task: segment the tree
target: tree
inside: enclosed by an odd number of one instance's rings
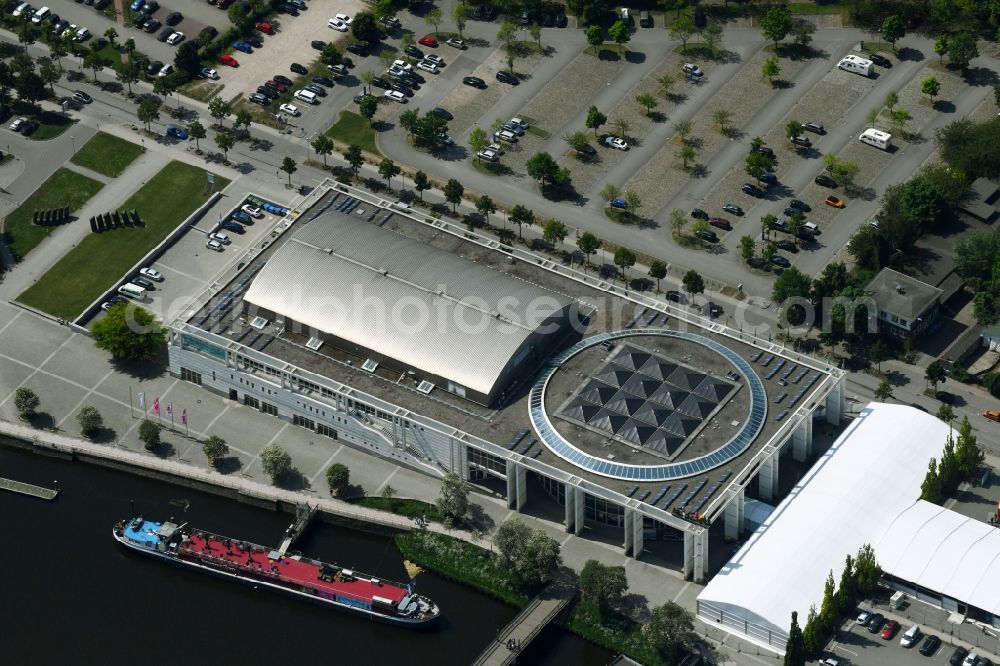
[[[94,71],[94,80],[96,84],[99,81],[98,76],[100,71],[110,64],[110,61],[97,52],[92,52],[83,58],[83,66]]]
[[[934,105],[934,99],[940,92],[940,82],[935,77],[931,76],[923,81],[921,87],[921,92],[930,98],[932,109]]]
[[[356,145],[351,145],[344,151],[343,156],[353,171],[355,176],[357,175],[360,167],[364,162],[364,158],[360,147]]]
[[[32,71],[22,73],[18,76],[14,86],[20,98],[28,102],[34,104],[46,96],[45,83],[42,77]]]
[[[470,147],[477,155],[477,160],[479,159],[478,155],[490,142],[486,131],[479,127],[477,127],[472,129],[469,135],[469,143]]]
[[[522,226],[525,225],[531,226],[534,222],[535,217],[533,211],[520,204],[516,204],[510,211],[509,216],[510,221],[514,223],[518,226],[518,230],[519,238],[523,239],[522,233]]]
[[[951,423],[956,417],[954,410],[948,403],[941,403],[936,414],[937,418],[950,425]]]
[[[615,250],[613,262],[621,269],[623,281],[627,284],[627,280],[626,275],[627,269],[634,265],[636,261],[635,254],[627,248],[623,247],[620,247]]]
[[[433,27],[436,38],[438,35],[438,29],[443,20],[443,15],[441,10],[435,7],[427,12],[424,17],[424,22]]]
[[[457,3],[452,10],[452,19],[459,33],[459,37],[463,39],[463,31],[470,12],[464,3]]]
[[[772,264],[774,257],[777,253],[777,249],[774,243],[769,242],[763,245],[762,252],[762,259],[764,263],[770,266]]]
[[[595,254],[602,244],[602,241],[589,231],[585,231],[577,240],[577,246],[584,255],[585,257],[585,261],[589,263],[589,259],[591,255]]]
[[[501,23],[497,36],[498,41],[505,41],[509,51],[512,43],[512,42],[516,35],[516,26],[508,20],[504,19]]]
[[[837,590],[837,604],[842,613],[843,612],[854,607],[858,600],[854,570],[854,563],[851,554],[845,555],[845,564],[841,576]]]
[[[835,583],[831,569],[828,574],[824,587],[824,591],[819,612],[819,622],[824,634],[829,634],[835,629],[840,612],[838,601],[835,591]]]
[[[341,463],[334,463],[327,469],[326,476],[328,484],[331,494],[340,496],[350,486],[350,475],[349,468],[345,465]]]
[[[979,52],[976,42],[976,38],[971,34],[967,32],[961,32],[949,39],[948,48],[948,56],[951,63],[959,68],[964,72],[968,67],[972,59],[979,56]]]
[[[177,70],[192,78],[200,72],[201,67],[201,63],[198,46],[196,40],[192,40],[183,43],[177,47],[177,51],[174,60],[174,64]],[[130,57],[129,62],[134,61]]]
[[[747,174],[755,179],[759,185],[761,176],[772,168],[773,164],[773,160],[768,156],[763,153],[755,151],[751,151],[747,156],[745,160],[745,169]]]
[[[868,598],[876,592],[883,572],[877,562],[872,547],[868,544],[863,544],[854,559],[854,574],[857,593],[859,598]]]
[[[83,407],[77,415],[77,419],[82,435],[88,438],[93,438],[103,429],[103,418],[97,409],[92,406],[88,405]]]
[[[792,610],[791,617],[791,621],[783,664],[786,666],[805,666],[806,662],[806,654],[802,631],[798,625],[797,612]]]
[[[592,559],[586,562],[580,573],[580,581],[581,595],[585,601],[596,604],[603,609],[619,604],[629,587],[624,566],[609,566]]]
[[[143,443],[146,450],[151,451],[155,449],[160,443],[161,425],[147,419],[143,419],[139,426],[138,434],[140,439]]]
[[[796,120],[792,120],[786,124],[786,136],[790,141],[803,134],[804,128],[802,123]]]
[[[794,28],[794,39],[795,43],[802,47],[808,47],[812,40],[816,27],[808,21],[800,20]]]
[[[713,121],[719,128],[721,133],[725,135],[728,129],[727,126],[733,114],[727,109],[719,109],[712,114]]]
[[[874,108],[868,111],[866,115],[866,122],[871,125],[871,129],[875,129],[877,120],[880,114],[880,109]]]
[[[703,41],[708,48],[711,54],[716,55],[719,51],[723,36],[723,29],[722,24],[714,20],[709,20],[702,32],[701,36]]]
[[[253,116],[249,109],[244,108],[238,111],[235,116],[233,124],[234,129],[239,127],[243,127],[246,134],[249,138],[249,130],[253,120]]]
[[[989,279],[993,267],[1000,258],[1000,234],[991,229],[979,229],[960,236],[954,243],[953,250],[956,272],[974,289],[978,291]]]
[[[669,34],[671,40],[678,40],[682,42],[682,51],[686,51],[686,45],[692,36],[697,32],[697,28],[694,23],[693,17],[687,13],[678,18],[672,23]]]
[[[327,165],[327,155],[329,155],[333,152],[334,146],[333,140],[325,134],[318,134],[311,143],[312,148],[317,154],[323,157],[324,169]]]
[[[130,304],[114,304],[101,319],[92,326],[92,336],[97,347],[109,352],[115,359],[128,362],[138,362],[151,360],[164,351],[166,343],[166,328],[146,309]]]
[[[590,129],[593,129],[595,133],[595,137],[597,137],[597,132],[600,127],[607,122],[607,116],[598,110],[597,106],[590,106],[587,112],[585,122],[585,126]]]
[[[421,201],[423,201],[423,192],[431,187],[429,179],[426,173],[422,171],[417,171],[414,175],[413,179],[414,183],[414,189],[417,191]]]
[[[944,499],[942,492],[941,480],[938,474],[936,459],[932,457],[929,462],[927,472],[921,484],[921,492],[920,499],[936,504],[941,504]]]
[[[355,15],[351,23],[351,31],[353,36],[358,40],[370,45],[378,43],[383,36],[379,28],[374,15],[370,12],[365,11]]]
[[[891,122],[898,132],[903,133],[907,124],[912,118],[911,114],[906,109],[900,108],[891,112]]]
[[[656,280],[656,290],[658,293],[660,286],[660,280],[666,277],[667,273],[667,264],[661,260],[657,259],[651,262],[649,268],[648,275]]]
[[[400,174],[402,170],[400,166],[396,165],[393,160],[387,158],[383,158],[378,167],[378,172],[381,177],[386,180],[387,186],[391,188],[391,178]]]
[[[806,314],[804,309],[800,303],[794,302],[785,306],[786,301],[792,300],[801,301],[807,299],[811,290],[811,278],[794,266],[783,271],[774,283],[772,290],[772,301],[782,305],[782,315],[791,325],[798,325],[802,323]]]
[[[665,663],[675,664],[680,663],[682,656],[695,641],[694,620],[692,613],[685,608],[673,602],[668,602],[652,610],[649,618],[643,629],[643,633],[649,646],[662,658]]]
[[[288,186],[291,186],[291,175],[297,171],[297,166],[295,161],[289,156],[284,157],[280,166],[280,170],[286,172],[288,176]]]
[[[548,579],[551,574],[561,563],[560,544],[540,530],[533,530],[525,525],[518,518],[512,518],[505,521],[498,527],[494,536],[494,541],[504,565],[525,585],[536,585]]]
[[[483,216],[485,223],[489,223],[489,215],[495,213],[497,209],[491,198],[487,195],[481,195],[475,202],[475,206],[478,212]]]
[[[528,31],[529,35],[535,40],[540,50],[541,44],[540,40],[542,32],[541,31],[541,26],[536,23],[533,23],[529,26]]]
[[[641,106],[645,108],[646,114],[648,117],[654,108],[658,105],[658,100],[652,93],[644,92],[636,96],[636,102]]]
[[[618,136],[624,140],[627,136],[630,126],[627,120],[623,117],[616,117],[613,122],[614,127]]]
[[[46,63],[40,68],[39,73],[40,78],[45,84],[49,85],[50,90],[50,94],[54,95],[54,83],[61,78],[60,72],[50,63]]]
[[[123,60],[115,65],[115,70],[116,80],[127,86],[129,96],[133,95],[131,85],[139,80],[139,66],[132,60]]]
[[[58,36],[52,40],[49,45],[50,55],[55,58],[58,67],[61,73],[62,71],[61,58],[69,55],[69,50],[67,40]]]
[[[628,27],[623,20],[618,20],[610,26],[608,33],[612,39],[619,47],[619,53],[621,56],[623,49],[623,45],[629,41],[630,37],[630,32]]]
[[[543,186],[555,180],[560,167],[554,158],[548,152],[539,152],[528,159],[526,163],[526,171],[533,179],[542,181]]]
[[[629,190],[624,193],[625,207],[626,211],[633,215],[637,215],[642,205],[641,197],[636,191]]]
[[[468,499],[469,487],[458,474],[451,472],[442,479],[440,494],[435,503],[441,514],[455,522],[462,520],[467,515],[469,504]]]
[[[993,86],[993,92],[995,104],[1000,109],[1000,84],[998,84]]]
[[[620,187],[613,183],[606,183],[599,193],[602,200],[610,202],[622,196],[622,191]]]
[[[971,479],[976,473],[984,461],[984,454],[977,443],[977,438],[972,433],[972,427],[966,415],[960,424],[958,436],[955,445],[955,455],[957,462],[959,480]]]
[[[774,43],[774,48],[777,49],[778,43],[782,40],[791,32],[792,26],[792,22],[790,10],[787,5],[782,4],[771,6],[760,20],[761,27],[763,36]]]
[[[745,263],[749,263],[753,260],[755,252],[755,242],[754,238],[748,235],[745,235],[740,238],[740,251],[741,257]]]
[[[777,217],[772,214],[767,214],[761,217],[762,226],[762,230],[767,238],[770,236],[770,232],[774,230],[777,221]]]
[[[682,161],[682,169],[687,170],[689,162],[694,160],[697,156],[697,150],[692,144],[685,143],[681,148],[679,154]]]
[[[949,432],[938,467],[938,475],[940,479],[941,493],[943,497],[949,496],[956,491],[961,481],[958,460],[955,451],[955,442],[951,432]]]
[[[682,284],[685,291],[692,295],[703,293],[705,289],[705,285],[704,280],[700,274],[693,269],[686,271],[682,279]]]
[[[453,205],[453,212],[457,210],[457,205],[461,202],[464,191],[464,187],[460,182],[453,178],[450,178],[447,182],[443,189],[443,193],[446,200]]]
[[[219,123],[226,119],[232,112],[232,108],[231,105],[219,96],[212,98],[208,105],[209,114]]]
[[[888,380],[882,380],[874,392],[874,397],[880,402],[886,402],[893,397],[892,386]]]
[[[273,443],[264,448],[259,455],[263,471],[270,477],[274,484],[291,470],[291,458],[288,452],[282,447],[276,443]]]
[[[925,378],[931,386],[935,394],[937,393],[937,385],[946,381],[947,374],[943,365],[938,359],[929,364],[925,372]]]
[[[589,145],[589,141],[585,132],[577,131],[563,137],[564,139],[571,148],[579,154],[583,154]],[[470,135],[470,142],[471,140],[471,133]]]
[[[225,132],[218,132],[213,139],[216,145],[224,154],[224,160],[228,162],[228,150],[233,148],[236,142],[235,138],[230,134]]]
[[[382,490],[380,494],[383,500],[390,501],[396,494],[396,490],[392,485],[386,484]]]
[[[203,442],[202,450],[210,465],[214,466],[225,456],[229,453],[229,447],[224,439],[216,435],[212,435]]]
[[[939,55],[939,61],[943,63],[943,57],[949,52],[949,40],[947,35],[942,34],[935,39],[933,48],[935,53]]]
[[[767,78],[773,86],[773,78],[780,73],[781,69],[777,56],[771,56],[762,64],[762,75]]]
[[[564,241],[568,233],[568,229],[564,223],[558,220],[550,219],[543,226],[543,239],[553,247]]]
[[[327,42],[320,51],[320,61],[324,64],[330,66],[334,66],[342,63],[343,56],[340,50],[336,44],[332,42]]]
[[[890,351],[884,342],[880,339],[877,339],[869,348],[869,360],[876,364],[877,369],[880,373],[880,363],[890,358]]]
[[[826,639],[821,633],[815,604],[811,603],[806,622],[802,630],[802,642],[805,654],[807,659],[814,658],[821,653],[822,647]]]
[[[373,119],[378,107],[378,98],[370,94],[363,96],[358,105],[359,114],[361,115],[369,121],[369,127],[373,126]]]
[[[670,214],[670,222],[674,236],[680,236],[683,227],[688,221],[684,212],[679,209],[673,209]]]
[[[594,49],[596,55],[598,47],[602,45],[604,40],[603,37],[603,28],[599,25],[591,25],[586,30],[585,34],[588,45]]]
[[[15,392],[14,403],[19,415],[22,420],[28,420],[34,417],[37,409],[40,404],[40,400],[34,391],[25,387],[19,387]]]
[[[375,78],[375,72],[371,70],[365,70],[359,74],[359,77],[363,83],[363,94],[370,94],[372,90],[372,84]],[[406,32],[403,36],[410,36],[412,42],[412,33]]]
[[[669,98],[671,89],[676,82],[675,77],[669,74],[664,74],[656,80],[658,86],[657,91],[665,98]]]
[[[904,23],[901,17],[897,15],[892,15],[885,18],[882,23],[881,30],[883,38],[891,44],[895,54],[895,43],[905,36],[906,31]]]

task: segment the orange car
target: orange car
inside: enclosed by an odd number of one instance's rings
[[[844,208],[846,203],[838,198],[838,197],[830,195],[825,200],[826,204],[836,208]]]

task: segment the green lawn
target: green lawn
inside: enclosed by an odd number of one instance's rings
[[[116,177],[143,152],[143,148],[129,141],[121,139],[103,132],[100,132],[94,136],[72,157],[71,161],[76,164],[90,169],[109,177]]]
[[[74,319],[117,280],[204,202],[205,173],[203,169],[178,162],[171,162],[123,204],[123,208],[137,210],[146,226],[138,228],[125,228],[98,234],[91,233],[17,299],[23,303],[65,319]],[[228,180],[217,175],[215,187],[221,190],[228,184]]]
[[[60,168],[14,211],[4,221],[4,239],[14,256],[19,260],[25,256],[56,228],[55,226],[38,226],[31,223],[34,210],[52,209],[63,206],[68,206],[71,212],[78,209],[102,188],[103,184],[68,169]]]
[[[381,153],[376,144],[375,131],[370,125],[369,121],[359,114],[349,111],[342,111],[338,120],[326,132],[327,136],[349,145],[357,145],[363,150],[377,155]]]

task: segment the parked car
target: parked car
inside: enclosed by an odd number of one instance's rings
[[[688,75],[696,77],[700,77],[704,75],[703,71],[700,67],[695,64],[691,63],[685,63],[682,68],[684,73]]]
[[[218,80],[219,78],[218,72],[214,69],[210,68],[204,68],[200,71],[199,75],[201,78],[213,80]]]
[[[629,144],[621,138],[611,136],[607,136],[604,141],[605,145],[615,148],[619,150],[625,151],[629,150]]]
[[[879,613],[874,613],[871,617],[866,626],[869,633],[875,634],[880,633],[882,627],[884,623],[884,616]]]
[[[318,84],[325,86],[330,87],[334,86],[334,81],[330,78],[324,75],[315,75],[312,77],[312,81]]]
[[[825,203],[830,206],[837,208],[843,208],[846,206],[845,202],[835,196],[831,195],[825,199]]]
[[[892,68],[892,63],[889,59],[885,57],[880,54],[870,54],[867,58],[875,64],[881,67],[888,68]]]
[[[219,62],[224,65],[231,67],[238,67],[239,65],[238,61],[232,56],[228,54],[223,54],[219,56]]]
[[[812,146],[811,140],[807,137],[799,135],[791,138],[791,143],[797,146],[807,148]]]
[[[811,132],[822,135],[826,133],[824,126],[821,124],[813,122],[808,122],[803,125],[804,129]]]
[[[891,640],[899,630],[900,626],[899,622],[892,620],[885,621],[885,624],[880,635],[883,640]]]
[[[516,76],[511,73],[502,70],[497,72],[496,77],[498,81],[512,85],[518,85],[520,81]]]
[[[501,125],[501,129],[509,131],[519,136],[523,136],[525,133],[525,129],[519,125],[508,122]]]
[[[232,214],[232,219],[244,225],[250,226],[254,224],[253,218],[247,213],[242,210],[238,210]]]
[[[248,98],[250,102],[258,104],[262,106],[266,106],[271,102],[271,97],[261,91],[263,87],[259,87],[257,91],[251,94]]]
[[[804,212],[808,212],[811,211],[811,207],[807,204],[799,200],[795,199],[791,199],[789,202],[789,207],[793,208],[798,209]]]
[[[708,221],[710,225],[726,230],[731,230],[732,228],[731,223],[727,219],[723,218],[715,217],[711,217]]]
[[[460,50],[466,50],[467,46],[464,40],[452,37],[446,40],[446,43],[451,46]]]
[[[791,253],[798,253],[799,250],[796,244],[792,241],[785,239],[781,239],[774,243],[777,248]],[[858,624],[867,624],[862,622],[858,622]]]
[[[409,43],[404,50],[405,54],[419,59],[423,59],[424,55],[422,51],[415,46]]]
[[[814,182],[818,185],[830,188],[835,188],[839,185],[834,179],[824,174],[820,174],[815,177]]]
[[[284,113],[286,113],[294,117],[298,117],[301,113],[297,106],[288,103],[284,103],[280,105],[279,110]]]
[[[787,268],[791,266],[790,261],[785,257],[778,254],[772,255],[771,262],[772,264],[783,268]]]
[[[170,45],[176,45],[182,42],[186,37],[184,33],[179,31],[175,31],[168,37],[167,42]]]
[[[162,69],[164,65],[161,61],[153,60],[146,65],[146,73],[150,76],[154,76]]]
[[[480,158],[490,162],[496,162],[498,159],[498,154],[496,151],[488,149],[483,149],[478,152],[476,156]]]
[[[143,30],[148,33],[152,33],[161,28],[162,24],[158,19],[152,18],[144,24]]]
[[[290,71],[298,74],[303,75],[307,74],[308,72],[307,68],[299,63],[292,63],[290,66]]]
[[[955,648],[949,659],[949,666],[962,666],[964,660],[968,654],[968,650],[965,648],[960,646]]]
[[[722,206],[722,209],[728,212],[738,216],[743,216],[744,212],[741,207],[733,203],[727,203]]]
[[[774,160],[776,158],[774,151],[769,147],[765,145],[761,145],[756,148],[756,152],[767,156]]]
[[[148,267],[144,267],[139,270],[139,274],[144,277],[154,281],[159,282],[163,281],[163,275],[158,271],[152,268]]]
[[[167,127],[166,133],[168,136],[176,138],[180,140],[186,140],[189,135],[186,129],[171,125]]]
[[[289,78],[279,74],[273,76],[272,79],[277,82],[285,86],[292,86],[293,82]]]
[[[323,87],[317,84],[312,83],[304,86],[304,90],[311,92],[320,97],[326,97],[328,93]]]
[[[713,243],[718,242],[718,237],[716,233],[710,230],[704,229],[700,229],[696,231],[695,235],[699,238],[708,242]]]
[[[253,48],[250,43],[244,40],[240,40],[232,43],[232,48],[238,51],[249,54],[253,52]]]
[[[368,55],[368,47],[364,43],[360,42],[352,42],[347,45],[346,50],[349,52],[359,56],[364,57]]]
[[[30,136],[38,129],[40,125],[37,121],[31,120],[27,120],[21,127],[19,131],[21,135],[26,136]]]
[[[435,107],[430,112],[444,119],[449,121],[453,119],[453,115],[445,109],[441,107]]]
[[[151,280],[141,276],[136,276],[131,279],[131,283],[136,284],[148,290],[156,288],[154,284]]]
[[[261,95],[265,97],[268,101],[276,99],[280,96],[281,93],[274,89],[267,86],[258,86],[256,93]]]
[[[487,86],[486,82],[482,79],[478,77],[471,76],[467,76],[462,79],[463,84],[473,87],[481,89],[485,89]]]
[[[433,63],[426,60],[422,60],[417,63],[417,67],[421,69],[430,73],[436,74],[440,73],[438,67]]]
[[[158,77],[165,77],[169,75],[175,71],[173,64],[167,63],[161,68],[157,74]]]
[[[390,89],[392,84],[387,80],[380,77],[374,77],[372,80],[372,86],[377,87],[384,89]]]
[[[609,201],[609,206],[613,208],[623,209],[627,209],[627,204],[624,198],[618,197]]]
[[[758,198],[764,197],[764,191],[758,187],[752,184],[748,183],[744,183],[740,189],[745,193]]]
[[[258,207],[248,204],[246,204],[241,207],[241,211],[254,218],[263,218],[264,214],[262,210]]]
[[[239,234],[244,234],[245,230],[243,226],[235,221],[229,220],[224,220],[219,224],[220,228]]]
[[[328,27],[337,31],[342,32],[348,32],[349,26],[344,22],[335,18],[333,18],[328,21]]]
[[[433,35],[427,35],[422,37],[418,39],[419,44],[430,47],[436,48],[438,45],[438,41]]]
[[[941,645],[941,639],[935,635],[928,635],[919,649],[919,652],[924,656],[933,656]]]
[[[85,104],[90,104],[93,100],[91,96],[85,92],[81,90],[77,90],[72,94],[73,99]]]
[[[207,242],[206,247],[211,250],[218,252],[222,252],[224,249],[224,245],[217,240],[212,239]]]
[[[707,212],[699,208],[696,208],[691,211],[691,216],[697,219],[701,219],[708,220],[710,216],[709,216]]]
[[[393,90],[387,90],[382,94],[385,98],[398,103],[406,103],[407,99],[405,95],[399,91]]]
[[[777,183],[778,179],[776,175],[772,172],[763,172],[759,178],[761,182],[769,185],[773,185]]]

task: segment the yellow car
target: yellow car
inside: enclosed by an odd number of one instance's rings
[[[844,208],[846,203],[838,198],[838,197],[830,195],[825,200],[826,204],[836,208]]]

